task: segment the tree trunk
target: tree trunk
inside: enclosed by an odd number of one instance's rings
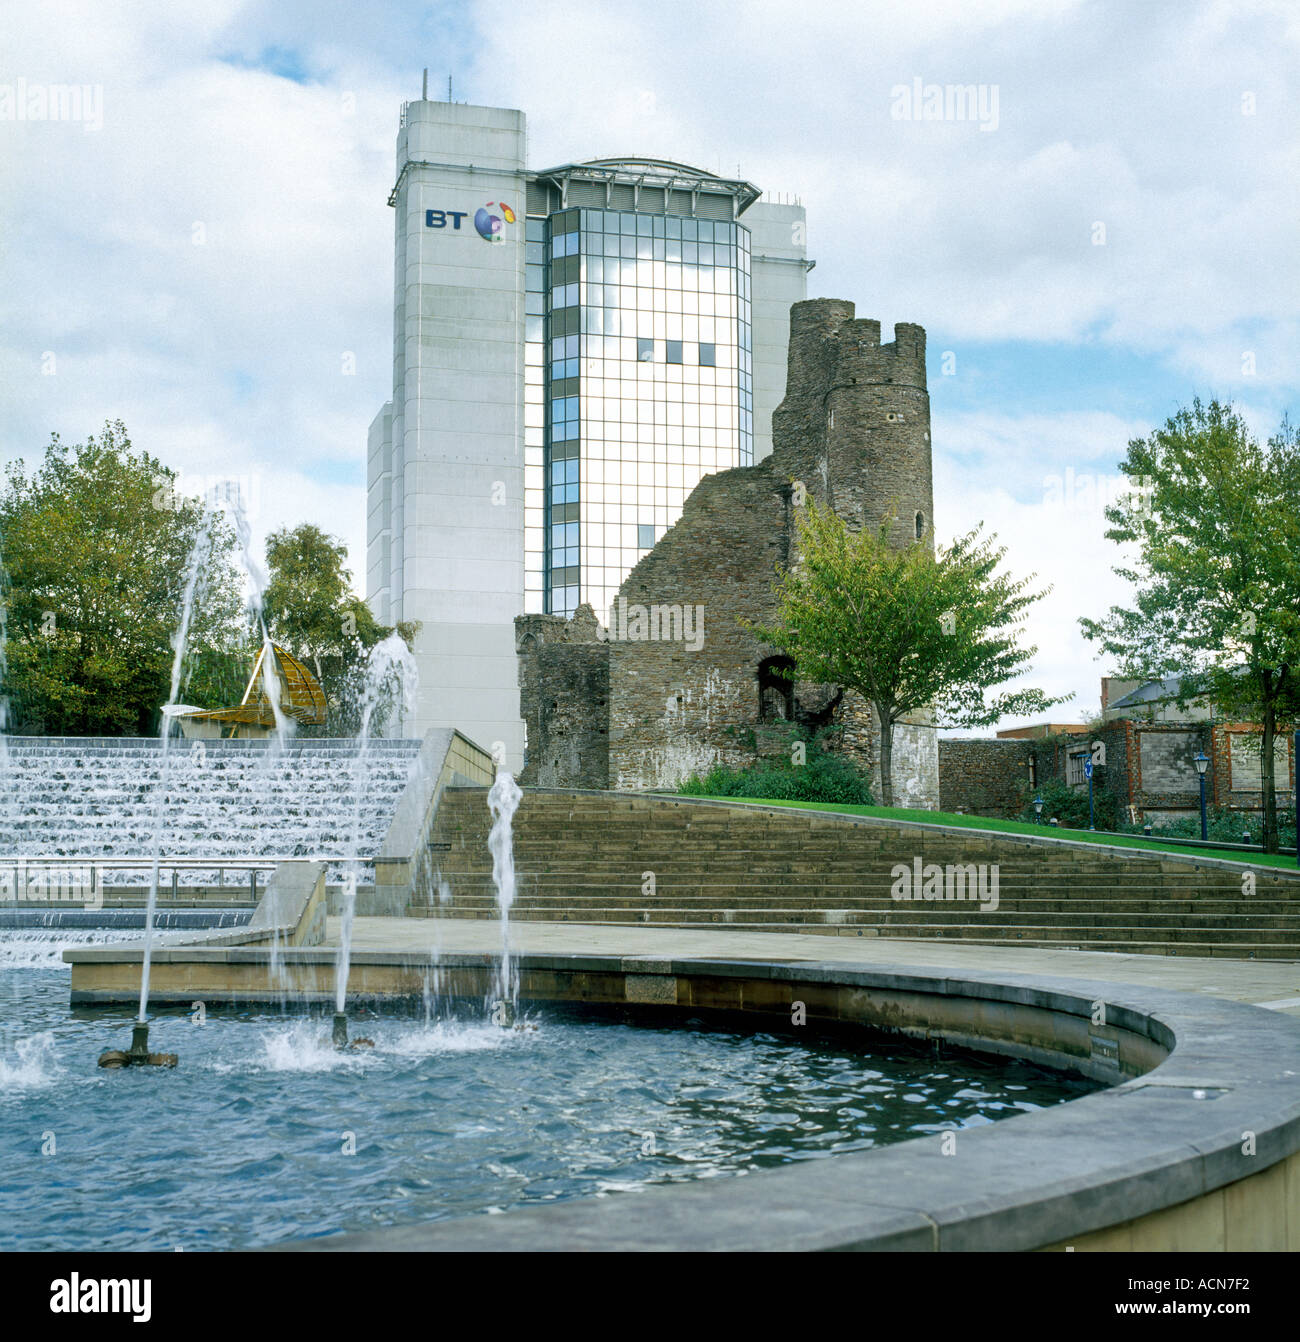
[[[1263,792],[1263,845],[1265,853],[1278,853],[1279,839],[1275,787],[1275,771],[1274,742],[1276,734],[1276,715],[1275,700],[1271,697],[1266,701],[1263,718],[1262,763],[1261,775]]]
[[[893,724],[888,709],[875,705],[880,726],[880,755],[879,762],[881,805],[888,807],[893,806],[892,771],[892,740]]]

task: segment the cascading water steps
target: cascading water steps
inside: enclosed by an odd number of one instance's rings
[[[421,744],[418,740],[376,739],[361,748],[355,739],[297,739],[280,753],[270,741],[173,742],[168,795],[157,811],[163,858],[251,859],[330,855],[342,862],[354,855],[363,861],[375,855],[411,775]],[[163,775],[158,741],[10,737],[6,797],[0,804],[0,861],[17,856],[80,859],[141,858],[153,852],[156,793]]]

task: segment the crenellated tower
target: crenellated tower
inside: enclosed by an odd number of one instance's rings
[[[899,517],[895,538],[900,544],[933,531],[933,509],[929,402],[926,378],[924,328],[912,323],[896,324],[893,343],[882,343],[880,321],[855,318],[853,302],[818,298],[792,306],[786,397],[773,415],[773,467],[791,479],[801,480],[812,496],[858,524],[875,525],[891,508]]]

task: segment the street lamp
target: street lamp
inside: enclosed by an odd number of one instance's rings
[[[1197,771],[1199,784],[1200,802],[1201,837],[1203,841],[1208,838],[1205,788],[1205,779],[1206,771],[1209,760],[1202,750],[1193,757],[1193,762]]]
[[[1036,819],[1036,823],[1042,825],[1041,817],[1044,804],[1043,798],[1039,795],[1034,798],[1033,803]]]

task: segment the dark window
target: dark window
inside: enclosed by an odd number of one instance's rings
[[[792,720],[793,715],[793,683],[792,674],[796,663],[787,656],[774,656],[760,662],[757,672],[759,703],[759,720],[764,722]]]
[[[654,341],[650,338],[638,338],[637,343],[637,355],[638,361],[652,361],[654,356]]]
[[[666,340],[666,362],[680,364],[683,362],[683,342],[679,340]]]
[[[715,344],[701,342],[699,346],[699,362],[701,366],[716,366],[716,348]]]
[[[924,533],[924,518],[921,512],[917,511],[915,515],[915,535],[917,540],[921,539]]]

